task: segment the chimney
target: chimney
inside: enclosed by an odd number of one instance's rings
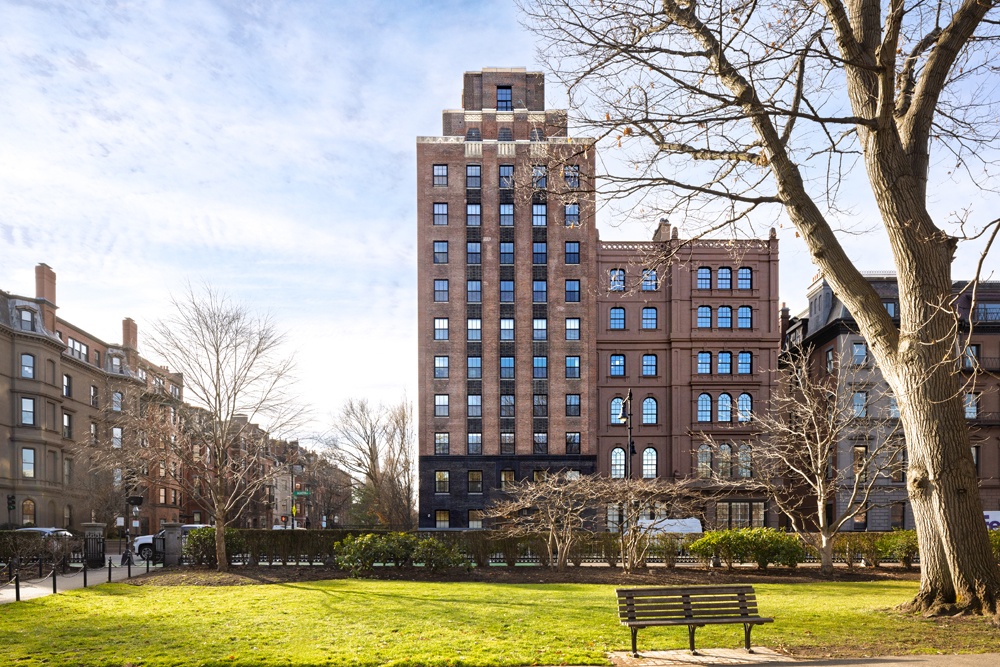
[[[670,240],[671,227],[666,217],[660,218],[658,227],[654,233],[653,240],[655,242],[664,242]]]
[[[55,312],[57,308],[56,303],[56,274],[47,264],[39,263],[35,268],[36,288],[36,297],[40,302],[42,314],[43,326],[47,330],[53,333],[56,329],[56,321]]]
[[[786,304],[786,302],[783,302],[780,310],[780,339],[784,345],[787,332],[789,325],[789,309]]]
[[[134,350],[137,349],[137,338],[138,340],[137,324],[130,318],[124,318],[122,325],[122,347]]]

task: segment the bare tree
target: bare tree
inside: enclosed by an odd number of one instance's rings
[[[919,537],[922,566],[921,586],[913,610],[998,612],[1000,575],[991,559],[956,371],[956,322],[952,302],[951,265],[960,235],[985,237],[987,251],[1000,230],[1000,220],[985,221],[967,235],[968,214],[961,214],[950,233],[933,219],[926,200],[932,165],[938,177],[960,178],[995,193],[997,171],[989,169],[998,144],[996,78],[1000,29],[997,0],[922,3],[915,0],[828,0],[767,5],[739,0],[524,0],[527,22],[541,36],[547,61],[568,88],[572,104],[607,147],[622,146],[632,169],[607,176],[608,198],[678,214],[704,229],[748,229],[763,216],[789,218],[833,291],[850,310],[898,402],[910,454],[908,487]],[[885,311],[880,298],[845,252],[835,226],[849,205],[841,187],[851,173],[866,176],[899,278],[899,328]],[[932,146],[944,152],[937,165],[931,159]]]
[[[373,406],[365,399],[349,399],[344,405],[335,426],[333,435],[325,439],[330,458],[361,481],[358,491],[359,515],[368,515],[373,522],[399,529],[410,529],[414,523],[415,511],[413,468],[414,427],[411,406],[405,399],[393,406]]]

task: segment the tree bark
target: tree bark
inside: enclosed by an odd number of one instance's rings
[[[225,543],[225,516],[215,516],[215,541],[217,564],[217,571],[222,572],[228,572],[229,566]]]

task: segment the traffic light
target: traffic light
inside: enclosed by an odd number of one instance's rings
[[[7,494],[7,507],[8,511],[14,511],[16,508],[16,497],[12,494]]]
[[[288,516],[286,515],[281,515],[280,519],[283,524],[287,524],[288,520]]]

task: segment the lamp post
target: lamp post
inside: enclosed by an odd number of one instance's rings
[[[630,479],[632,475],[631,469],[632,459],[635,453],[634,443],[632,436],[632,398],[631,389],[629,389],[626,396],[623,400],[621,410],[619,416],[619,421],[625,423],[627,428],[628,446],[626,451],[625,466],[625,478]]]

